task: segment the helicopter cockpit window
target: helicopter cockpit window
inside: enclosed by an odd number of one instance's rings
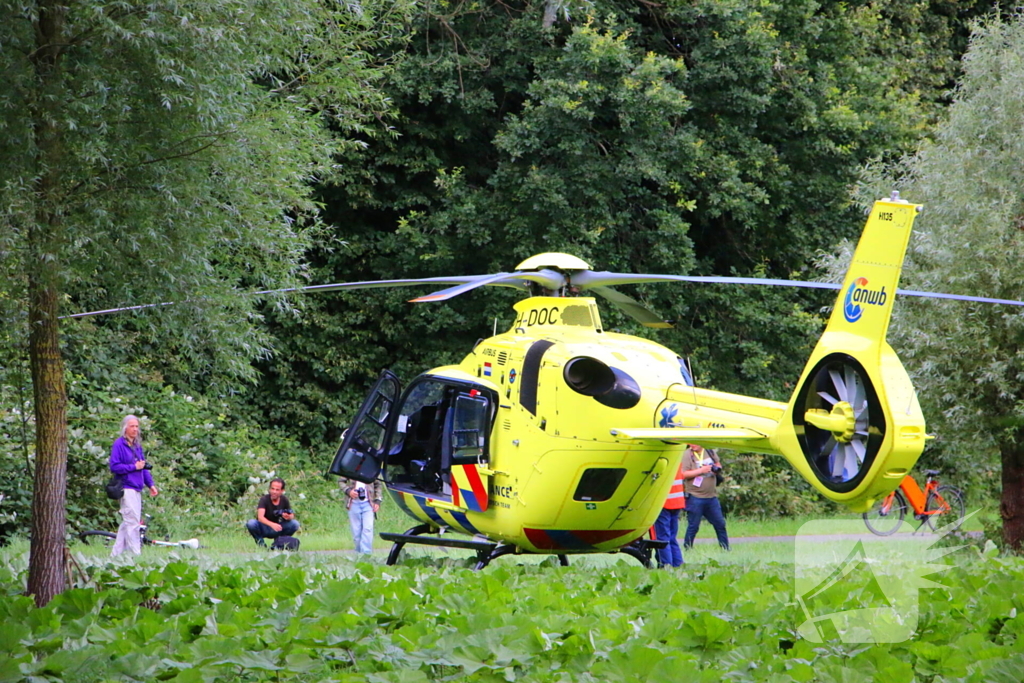
[[[694,382],[692,378],[692,370],[688,361],[690,360],[679,357],[677,359],[680,367],[680,371],[684,384],[688,386],[694,386]]]
[[[626,474],[626,468],[588,468],[582,475],[573,497],[575,501],[598,502],[605,501],[611,498]]]

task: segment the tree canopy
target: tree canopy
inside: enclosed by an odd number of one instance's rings
[[[253,299],[237,292],[288,286],[300,281],[303,255],[320,223],[311,185],[334,174],[334,158],[387,107],[375,85],[383,75],[374,46],[394,42],[396,3],[345,5],[314,0],[250,2],[193,0],[141,4],[95,0],[66,4],[43,0],[29,3],[0,2],[3,88],[0,92],[0,215],[6,284],[3,293],[6,315],[19,320],[27,338],[36,418],[35,482],[29,591],[43,604],[63,586],[64,493],[67,448],[65,383],[61,331],[63,315],[92,308],[153,302],[176,302],[140,319],[110,322],[132,339],[131,353],[146,353],[145,342],[161,337],[196,375],[215,371],[251,376],[250,359],[266,347]]]
[[[568,250],[604,270],[810,278],[812,255],[859,230],[862,220],[849,192],[862,165],[873,158],[894,158],[913,147],[934,116],[951,77],[957,23],[945,3],[765,3],[746,0],[650,3],[597,0],[580,6],[566,4],[550,26],[544,19],[546,4],[527,2],[421,6],[413,19],[415,31],[385,89],[397,108],[396,137],[374,142],[322,196],[338,242],[311,253],[313,279],[326,282],[508,271],[527,255]],[[292,425],[311,439],[335,438],[373,377],[386,366],[406,376],[458,357],[478,338],[510,323],[511,294],[479,291],[446,304],[410,307],[408,292],[372,292],[313,299],[304,321],[275,318],[281,353],[259,365],[265,377],[255,401],[274,423]],[[817,311],[826,299],[783,291],[656,285],[631,292],[678,326],[657,339],[693,358],[698,376],[718,388],[783,398],[798,374],[820,323]],[[644,335],[632,322],[606,310],[609,326]]]

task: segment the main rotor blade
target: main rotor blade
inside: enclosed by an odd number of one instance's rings
[[[556,271],[544,269],[532,272],[501,273],[478,277],[472,281],[409,300],[413,302],[429,302],[446,300],[463,293],[482,286],[513,286],[523,288],[528,287],[527,282],[535,282],[550,290],[555,291],[562,289],[568,282],[567,277]]]
[[[444,300],[481,286],[506,286],[525,290],[529,288],[528,282],[535,282],[547,289],[557,292],[569,283],[585,290],[591,290],[607,299],[647,327],[664,327],[671,326],[633,299],[610,288],[611,285],[665,282],[686,282],[716,284],[744,284],[834,290],[839,290],[842,286],[837,283],[761,278],[719,276],[697,276],[615,273],[604,271],[579,271],[571,274],[571,282],[567,282],[567,277],[556,271],[545,269],[534,272],[521,272],[471,276],[456,276],[353,282],[256,291],[243,294],[247,296],[297,292],[324,292],[376,288],[414,286],[428,284],[449,284],[455,286],[411,300],[419,302]],[[897,295],[1018,306],[1024,306],[1024,301],[912,290],[896,289]],[[160,302],[70,314],[60,319],[80,318],[166,306],[181,302]]]
[[[745,284],[833,290],[840,290],[842,285],[838,283],[777,279],[722,276],[691,276],[648,274],[630,274],[599,271],[584,271],[573,275],[571,284],[584,289],[589,289],[599,286],[664,282],[688,282],[714,284]],[[896,289],[897,295],[918,297],[1020,306],[1024,306],[1024,301],[901,289]]]
[[[446,284],[465,284],[494,276],[482,276],[456,276],[389,280],[351,282],[256,291],[243,293],[244,296],[257,296],[269,294],[278,294],[298,292],[327,292],[360,289]],[[60,318],[79,318],[172,305],[185,302],[161,302],[163,303],[146,304],[101,310],[72,314]],[[516,281],[511,281],[504,283],[494,283],[517,288],[526,289],[528,285],[524,282]]]
[[[632,274],[597,271],[584,271],[573,275],[571,284],[582,289],[589,289],[600,286],[664,282],[687,282],[721,284],[746,284],[782,286],[838,290],[842,285],[832,283],[776,279],[717,276],[693,276],[650,274]]]
[[[663,329],[672,327],[671,323],[666,321],[634,299],[610,287],[604,286],[591,286],[589,290],[603,297],[637,321],[647,327]]]
[[[411,286],[427,284],[451,284],[460,285],[473,283],[494,276],[488,275],[476,275],[474,276],[453,276],[392,280],[369,281],[306,286],[297,288],[278,290],[266,290],[254,294],[263,294],[294,291],[313,292],[341,291],[348,289],[357,289],[395,287]],[[508,283],[508,286],[526,288],[525,284]]]

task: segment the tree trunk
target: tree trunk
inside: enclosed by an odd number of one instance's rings
[[[66,475],[67,455],[66,406],[67,400],[62,359],[60,355],[57,313],[57,289],[30,280],[31,312],[30,358],[34,390],[36,425],[36,461],[32,507],[31,546],[28,583],[28,593],[34,596],[38,606],[44,605],[65,588],[64,561],[66,504]]]
[[[1024,547],[1024,498],[1024,445],[1017,439],[1005,439],[1001,448],[1002,472],[1002,488],[1000,510],[1003,523],[1003,538],[1008,547],[1019,553]]]
[[[63,99],[60,64],[64,43],[65,8],[50,0],[39,2],[36,26],[36,50],[32,58],[37,73],[31,108],[37,158],[35,219],[28,232],[29,351],[36,419],[36,459],[32,513],[28,593],[34,596],[37,605],[44,605],[65,588],[64,553],[65,545],[67,439],[67,396],[59,340],[60,259],[63,240],[63,216],[59,210],[60,178],[63,148],[58,115]]]

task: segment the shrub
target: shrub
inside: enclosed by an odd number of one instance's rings
[[[758,454],[736,454],[723,460],[723,469],[727,476],[719,490],[719,496],[724,510],[731,514],[752,517],[770,517],[797,516],[821,511],[823,499],[803,480],[793,476],[792,470],[766,467],[765,456]]]

